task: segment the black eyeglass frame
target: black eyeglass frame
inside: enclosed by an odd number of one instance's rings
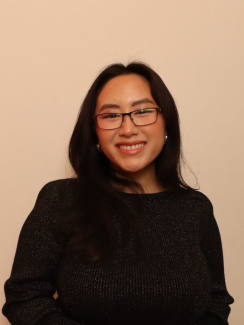
[[[138,109],[133,111],[129,113],[113,113],[115,112],[109,113],[105,113],[94,115],[93,118],[96,122],[97,126],[101,129],[106,130],[111,130],[118,129],[122,126],[124,119],[124,117],[128,115],[135,126],[144,126],[153,124],[157,122],[158,117],[158,113],[162,111],[161,108],[157,107],[146,107],[148,108]],[[156,120],[154,122],[146,124],[140,125],[135,124],[131,116],[132,113],[142,110],[146,110],[144,109],[156,109],[157,114],[156,116]],[[98,123],[97,118],[99,116],[110,114],[114,114],[122,116],[122,120],[120,126],[115,128],[109,129],[105,129],[100,127]]]

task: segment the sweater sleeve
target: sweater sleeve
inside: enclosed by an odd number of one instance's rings
[[[211,202],[203,194],[199,193],[202,197],[201,200],[204,206],[204,215],[200,222],[200,228],[201,248],[209,271],[211,282],[211,294],[209,307],[206,313],[196,324],[209,325],[224,325],[228,324],[228,316],[230,312],[230,308],[229,305],[233,303],[234,299],[228,293],[225,282],[224,267],[222,245],[219,229],[213,214],[213,208]]]
[[[75,321],[70,319],[64,315],[53,297],[56,290],[55,277],[65,244],[69,235],[58,218],[61,204],[59,197],[60,183],[62,188],[65,180],[60,180],[49,183],[43,187],[39,194],[34,208],[26,220],[22,228],[20,235],[10,278],[6,281],[5,286],[6,301],[2,311],[12,325],[80,325]]]

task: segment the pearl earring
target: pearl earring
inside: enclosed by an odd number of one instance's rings
[[[99,152],[103,152],[102,151],[100,147],[99,143],[96,144],[96,148]]]
[[[165,133],[165,143],[167,141],[168,137],[167,133]]]

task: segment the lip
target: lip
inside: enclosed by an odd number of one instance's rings
[[[147,143],[144,141],[134,141],[132,142],[120,142],[116,144],[116,147],[119,152],[126,155],[134,155],[139,153],[145,149]],[[139,144],[143,144],[141,143],[145,144],[142,147],[134,149],[129,150],[127,149],[123,149],[118,146],[120,146],[124,145],[125,146],[131,146]]]

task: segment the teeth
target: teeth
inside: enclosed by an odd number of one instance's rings
[[[133,146],[120,145],[119,147],[120,149],[129,150],[134,150],[142,147],[146,144],[144,143],[140,143],[142,144],[131,145]]]

